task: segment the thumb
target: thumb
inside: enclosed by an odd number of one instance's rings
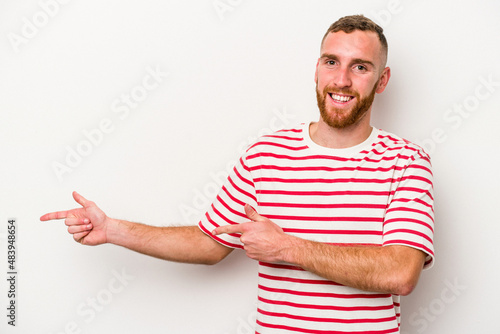
[[[72,194],[75,201],[84,207],[86,207],[86,203],[88,202],[84,197],[75,191]]]
[[[255,221],[263,221],[265,218],[257,213],[257,212],[253,207],[246,203],[244,207],[245,213],[250,220]]]

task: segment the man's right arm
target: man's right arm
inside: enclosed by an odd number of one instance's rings
[[[68,231],[76,241],[86,245],[96,245],[109,243],[125,247],[137,252],[169,261],[206,264],[214,264],[220,261],[233,250],[220,244],[204,233],[196,226],[159,227],[110,218],[93,202],[89,201],[74,191],[73,198],[83,207],[70,210],[47,213],[39,219],[43,221],[58,219],[65,219],[65,223],[68,227]]]
[[[146,225],[120,220],[111,219],[108,230],[108,242],[117,245],[122,246],[140,253],[170,261],[187,263],[210,264],[216,264],[227,256],[233,250],[220,244],[204,233],[196,226],[160,227]]]

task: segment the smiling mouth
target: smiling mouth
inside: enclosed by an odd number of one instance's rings
[[[333,93],[328,93],[328,94],[332,99],[334,102],[341,103],[346,103],[354,99],[354,96],[346,95],[341,95]]]

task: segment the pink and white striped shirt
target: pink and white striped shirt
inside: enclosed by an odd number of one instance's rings
[[[224,245],[234,248],[242,248],[238,233],[214,236],[210,233],[215,227],[226,224],[236,224],[248,221],[243,208],[247,202],[261,214],[282,227],[285,232],[302,238],[330,244],[377,245],[404,245],[421,250],[427,254],[425,268],[431,267],[434,258],[433,241],[434,220],[433,215],[433,190],[430,158],[420,147],[385,131],[374,129],[368,139],[359,145],[345,149],[329,149],[316,144],[310,139],[307,123],[294,128],[283,130],[261,138],[245,152],[237,164],[211,207],[199,223],[200,229]],[[400,315],[399,295],[366,292],[332,282],[295,266],[259,262],[258,311],[256,333],[266,334],[273,333],[399,333]]]

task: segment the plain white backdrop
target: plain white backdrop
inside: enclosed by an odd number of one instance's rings
[[[7,279],[0,279],[0,333],[197,333],[217,334],[250,333],[255,315],[257,266],[240,251],[213,267],[168,263],[109,245],[91,248],[74,243],[63,222],[39,222],[42,213],[76,207],[70,194],[74,189],[98,204],[110,216],[161,226],[196,224],[228,168],[244,147],[259,135],[283,126],[318,119],[313,80],[321,37],[332,22],[345,15],[364,14],[384,27],[389,43],[389,64],[393,74],[386,91],[375,98],[373,125],[421,144],[431,153],[435,173],[436,261],[434,268],[423,273],[417,289],[403,300],[401,333],[500,333],[497,317],[500,292],[497,285],[500,226],[497,211],[499,203],[500,85],[499,2],[415,1],[268,1],[258,0],[130,1],[25,0],[0,2],[0,266],[3,278],[7,271],[7,220],[15,217],[18,225],[17,262],[18,270],[16,327],[7,325]]]

